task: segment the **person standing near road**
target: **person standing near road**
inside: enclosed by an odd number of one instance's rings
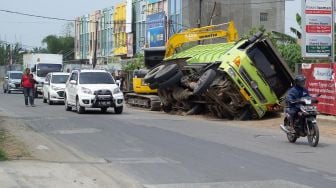
[[[34,107],[34,90],[33,92],[35,81],[32,77],[30,73],[30,69],[28,68],[26,68],[21,80],[21,85],[23,88],[24,97],[25,101],[25,105],[28,106],[28,99],[31,106]]]

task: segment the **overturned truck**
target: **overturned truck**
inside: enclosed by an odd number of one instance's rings
[[[145,63],[156,64],[146,75],[144,79],[151,88],[157,88],[162,105],[163,111],[170,113],[195,114],[204,113],[210,113],[218,117],[241,120],[256,119],[262,118],[266,112],[275,111],[279,110],[280,101],[279,100],[291,86],[293,82],[293,76],[286,64],[277,53],[269,40],[260,33],[258,33],[249,39],[242,39],[236,42],[222,43],[203,45],[199,45],[175,54],[167,58],[163,59],[161,50],[153,50],[145,54]]]

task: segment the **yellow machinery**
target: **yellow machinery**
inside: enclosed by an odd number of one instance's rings
[[[172,35],[167,42],[166,47],[158,47],[145,49],[144,53],[145,59],[145,66],[149,69],[154,67],[161,63],[163,59],[167,58],[171,56],[175,53],[176,49],[180,47],[184,44],[190,42],[199,41],[208,39],[221,38],[227,38],[227,42],[233,42],[238,40],[238,33],[233,21],[227,23],[228,27],[227,26],[227,31],[220,29],[215,29],[219,27],[226,24],[212,25],[199,28],[194,28],[186,30],[176,34]],[[148,70],[141,69],[133,71],[133,91],[125,94],[125,99],[126,103],[133,106],[137,106],[150,109],[151,110],[160,110],[161,103],[159,98],[156,94],[158,93],[156,89],[151,89],[148,84],[144,83],[144,78]]]

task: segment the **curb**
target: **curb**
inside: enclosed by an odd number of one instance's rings
[[[325,120],[332,121],[336,121],[336,116],[332,115],[320,114],[317,115],[317,120]]]

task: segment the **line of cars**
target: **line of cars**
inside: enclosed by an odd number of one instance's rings
[[[70,73],[58,72],[51,72],[47,74],[44,83],[43,81],[42,98],[44,103],[48,103],[50,105],[61,102],[65,104],[65,110],[67,111],[76,110],[78,114],[84,113],[87,108],[99,108],[103,113],[107,112],[108,108],[114,108],[114,112],[117,114],[121,114],[123,110],[124,97],[122,92],[111,74],[104,70],[74,70]],[[20,84],[22,72],[18,71],[9,71],[7,78],[7,74],[3,87],[4,91],[10,93],[10,91],[22,91]]]

